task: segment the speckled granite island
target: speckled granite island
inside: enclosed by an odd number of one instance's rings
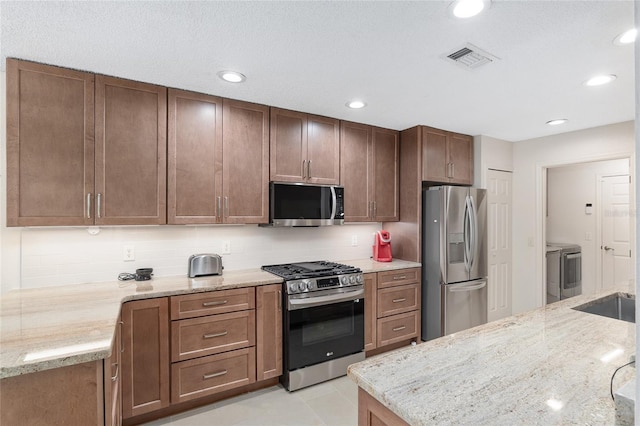
[[[397,424],[402,420],[411,425],[445,424],[466,425],[547,425],[551,424],[612,425],[616,423],[616,413],[610,393],[610,380],[616,368],[626,363],[635,352],[635,324],[570,309],[614,292],[610,290],[593,296],[580,296],[438,339],[380,355],[350,366],[348,374],[359,386],[359,425],[370,424],[371,414],[363,405],[371,404],[387,424]],[[613,384],[614,391],[635,377],[634,367],[625,367],[619,371]],[[635,294],[635,287],[631,285],[615,289],[620,292]]]

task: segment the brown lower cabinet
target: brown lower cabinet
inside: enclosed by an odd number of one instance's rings
[[[282,284],[274,284],[270,285],[260,286],[256,288],[256,364],[257,371],[256,372],[258,381],[278,377],[283,374],[283,344],[282,337],[283,327],[282,320],[283,316],[282,307]]]
[[[162,297],[123,303],[122,311],[122,403],[122,413],[124,419],[157,410],[169,406],[170,402],[169,351],[169,311],[168,298]]]
[[[231,396],[231,392],[241,393],[276,383],[282,371],[282,284],[262,286],[183,295],[128,302],[123,305],[122,314],[123,338],[123,372],[122,376],[123,414],[126,424],[136,424],[202,404],[211,403],[212,399]]]
[[[103,360],[95,361],[47,370],[6,378],[0,380],[0,425],[28,425],[32,426],[61,425],[105,425],[105,403],[103,395],[103,371]]]
[[[365,286],[365,351],[369,356],[395,348],[393,345],[401,345],[420,339],[421,298],[420,268],[410,268],[404,269],[364,274]]]
[[[111,356],[104,360],[104,422],[105,426],[118,426],[122,424],[122,396],[121,375],[122,367],[121,363],[122,357],[121,347],[122,331],[122,321],[119,320],[117,325],[115,338],[112,347]]]
[[[408,426],[408,423],[407,423],[394,413],[361,388],[358,388],[358,426]]]

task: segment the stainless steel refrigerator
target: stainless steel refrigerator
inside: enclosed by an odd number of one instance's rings
[[[452,186],[440,186],[423,190],[422,199],[423,207],[422,230],[422,340],[429,340],[476,326],[487,322],[487,236],[486,191],[482,189]]]

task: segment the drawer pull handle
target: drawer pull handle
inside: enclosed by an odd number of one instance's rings
[[[223,301],[204,302],[203,301],[202,306],[205,307],[214,306],[223,305],[229,302],[226,300]]]
[[[393,303],[397,303],[406,301],[406,298],[400,298],[398,299],[393,299],[392,301]]]
[[[209,379],[222,376],[226,374],[227,374],[227,370],[224,370],[219,372],[208,374],[203,375],[203,380]]]
[[[401,275],[403,276],[395,276],[394,275],[393,280],[401,280],[406,279],[406,275]]]
[[[391,330],[395,332],[400,331],[406,329],[406,326],[399,326],[401,327],[396,327]]]
[[[204,339],[208,339],[218,337],[224,336],[228,334],[227,330],[223,332],[211,334],[204,334],[203,337]]]

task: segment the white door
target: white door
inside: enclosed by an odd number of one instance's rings
[[[512,173],[494,170],[487,170],[487,208],[488,223],[487,227],[488,243],[488,321],[492,321],[512,315],[512,249],[511,245],[512,237]]]
[[[601,225],[602,289],[607,289],[619,283],[627,282],[632,276],[631,272],[632,263],[631,258],[629,192],[630,178],[627,174],[623,176],[606,176],[601,179],[602,206],[600,211]]]

